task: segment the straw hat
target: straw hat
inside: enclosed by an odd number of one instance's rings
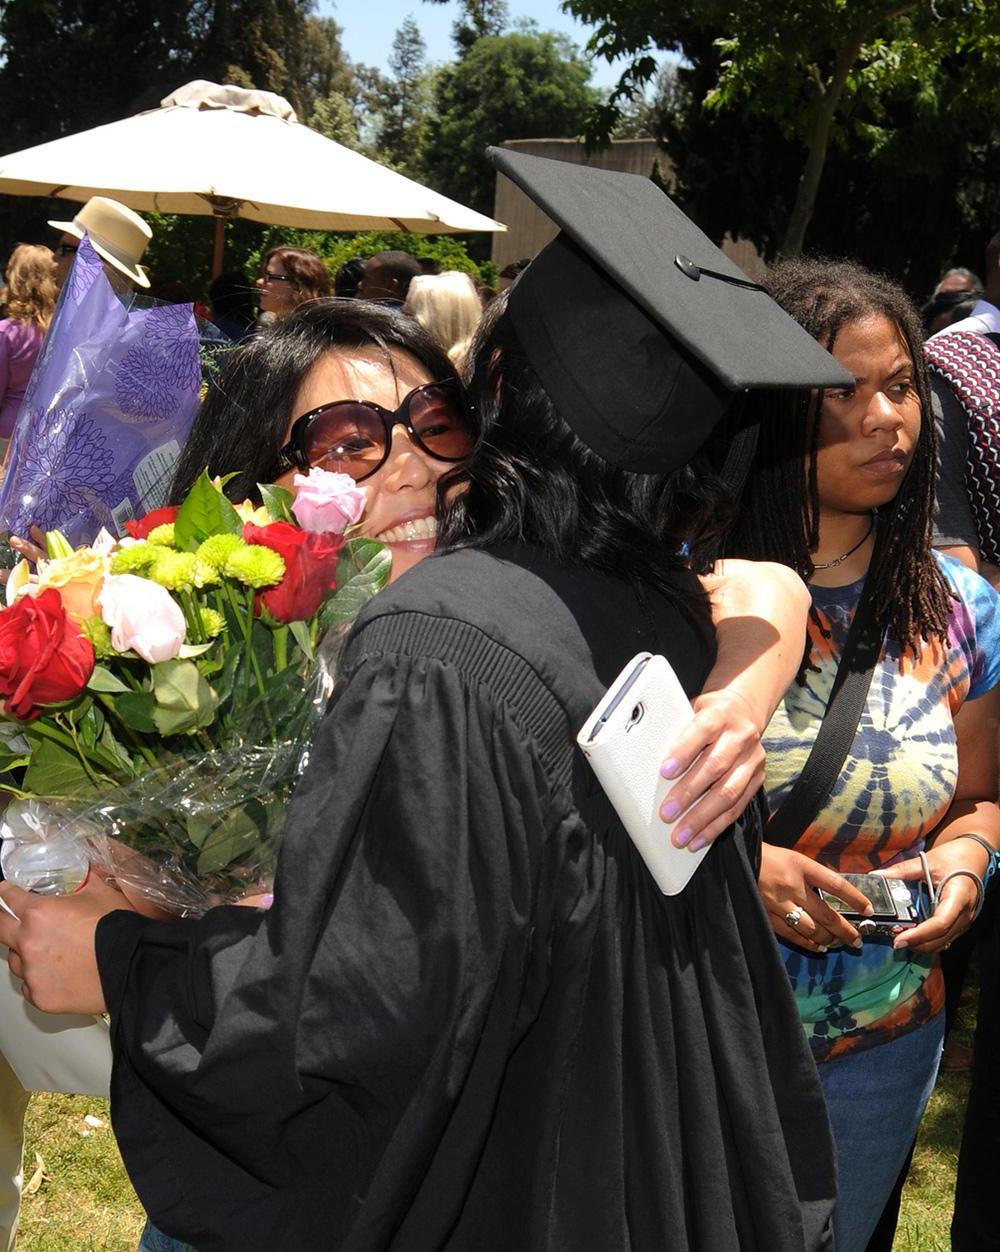
[[[152,231],[139,215],[115,200],[101,196],[94,196],[80,209],[71,222],[61,221],[48,221],[50,227],[80,239],[86,234],[95,250],[104,260],[140,287],[148,288],[150,284],[146,270],[139,262],[152,236]]]

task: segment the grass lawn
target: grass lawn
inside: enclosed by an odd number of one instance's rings
[[[25,1169],[26,1195],[23,1202],[18,1252],[134,1252],[144,1218],[121,1162],[110,1127],[107,1102],[93,1097],[40,1095],[33,1098],[28,1112]],[[968,1073],[954,1073],[941,1076],[924,1121],[904,1197],[894,1252],[949,1252],[948,1234],[958,1146],[968,1086]],[[45,1166],[38,1174],[36,1152]]]

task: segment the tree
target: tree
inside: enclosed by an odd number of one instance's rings
[[[494,175],[484,155],[485,147],[511,139],[575,137],[580,134],[588,110],[595,102],[598,94],[589,86],[590,68],[572,44],[560,35],[522,30],[511,34],[484,37],[476,41],[463,58],[439,71],[435,94],[437,118],[435,133],[427,149],[426,164],[436,189],[487,214],[492,212]]]
[[[453,23],[452,37],[460,56],[464,56],[479,39],[504,33],[508,23],[508,7],[507,0],[461,0],[462,16]],[[430,3],[445,4],[450,0],[426,0]]]
[[[433,107],[431,80],[426,61],[426,46],[416,22],[409,16],[395,34],[389,58],[390,77],[366,67],[366,99],[372,121],[372,148],[377,157],[408,176],[419,180],[423,175],[423,157],[428,138]]]
[[[842,0],[804,0],[793,6],[756,0],[567,0],[567,8],[582,20],[599,24],[590,48],[609,59],[624,55],[632,58],[610,99],[592,113],[590,134],[597,142],[611,132],[620,104],[655,73],[654,48],[674,51],[693,69],[688,81],[694,108],[739,114],[780,136],[800,152],[797,183],[779,247],[788,256],[800,252],[816,206],[818,188],[831,147],[848,142],[871,155],[885,138],[876,117],[885,102],[910,94],[917,109],[946,121],[942,108],[951,75],[960,74],[961,90],[951,102],[958,114],[966,115],[972,103],[996,115],[995,80],[1000,67],[1000,7],[991,0]],[[851,123],[858,111],[876,115],[870,131]]]

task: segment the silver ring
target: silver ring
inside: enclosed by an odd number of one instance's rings
[[[795,906],[784,915],[784,919],[787,925],[794,928],[798,926],[802,917],[802,910]]]

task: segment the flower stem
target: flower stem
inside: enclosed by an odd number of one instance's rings
[[[275,667],[279,672],[288,666],[288,639],[289,631],[287,625],[276,628],[273,632]]]

